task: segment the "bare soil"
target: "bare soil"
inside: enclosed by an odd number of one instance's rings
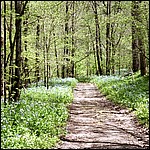
[[[145,128],[144,126],[140,125],[132,112],[125,108],[123,108],[106,99],[106,97],[100,93],[96,86],[90,83],[78,83],[74,91],[74,98],[73,102],[69,107],[69,116],[66,128],[66,135],[61,137],[61,141],[58,144],[55,149],[149,149],[149,129]]]

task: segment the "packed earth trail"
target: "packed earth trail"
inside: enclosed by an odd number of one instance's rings
[[[69,107],[69,116],[66,128],[66,135],[61,137],[61,141],[58,144],[55,149],[149,149],[149,129],[145,128],[139,124],[133,113],[127,109],[119,106],[108,100],[107,100],[105,96],[101,94],[95,85],[90,83],[78,83],[74,91],[74,99],[72,103]]]

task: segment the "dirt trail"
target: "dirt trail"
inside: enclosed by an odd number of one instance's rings
[[[126,109],[122,108],[107,100],[99,91],[96,86],[90,83],[78,83],[74,91],[74,99],[73,103],[69,106],[70,114],[66,128],[67,133],[66,136],[61,138],[61,142],[57,145],[56,149],[149,149],[149,130],[139,125],[138,124],[133,114]]]

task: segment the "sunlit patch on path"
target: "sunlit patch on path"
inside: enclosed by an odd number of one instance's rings
[[[61,138],[61,142],[58,144],[56,149],[87,149],[85,148],[94,149],[149,149],[149,134],[147,130],[139,125],[138,124],[133,114],[129,110],[120,107],[108,100],[100,93],[96,86],[90,83],[78,83],[74,91],[74,99],[73,103],[69,106],[70,114],[67,124],[66,128],[67,134]]]

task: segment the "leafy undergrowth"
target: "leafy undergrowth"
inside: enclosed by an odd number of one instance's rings
[[[80,82],[83,83],[89,83],[91,79],[90,75],[89,77],[84,76],[80,76],[80,77],[75,78]]]
[[[78,82],[78,80],[74,78],[68,78],[70,77],[66,78],[50,78],[48,82],[48,86],[50,87],[57,86],[62,86],[60,85],[65,86],[69,86],[73,88],[75,87],[77,82]],[[39,86],[44,86],[44,82],[42,80],[37,83],[39,84],[33,83],[28,86],[29,87],[36,87],[36,85]]]
[[[72,89],[76,84],[77,80],[73,78],[71,79],[65,78],[67,79],[60,79],[56,78],[50,80],[50,84],[49,89],[43,86],[42,82],[39,83],[40,86],[36,87],[33,84],[30,88],[22,89],[21,93],[20,102],[10,104],[5,107],[2,103],[1,110],[1,148],[14,149],[45,149],[52,148],[59,140],[59,136],[65,133],[65,127],[68,115],[67,105],[72,102],[73,98],[73,94]]]
[[[137,73],[132,76],[125,77],[113,76],[93,76],[90,82],[95,83],[102,93],[109,99],[124,106],[125,106],[134,112],[139,120],[140,123],[146,125],[148,128],[149,126],[149,76],[143,76],[143,77],[138,73]]]

